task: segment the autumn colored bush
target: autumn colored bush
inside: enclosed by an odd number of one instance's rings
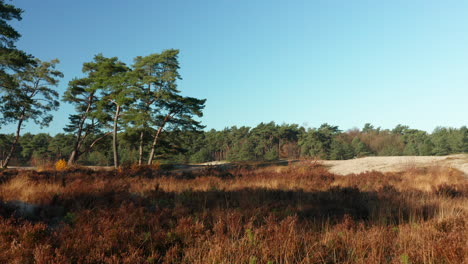
[[[64,159],[62,159],[58,160],[55,164],[55,170],[59,171],[63,171],[67,169],[68,168],[68,164],[67,163]]]
[[[176,170],[168,171],[148,166],[126,166],[120,170],[97,171],[81,168],[70,168],[64,172],[65,185],[55,170],[35,171],[22,171],[6,170],[0,172],[0,263],[468,263],[468,185],[465,176],[456,170],[441,168],[413,169],[400,173],[369,172],[357,175],[340,176],[332,174],[318,164],[305,161],[285,166],[253,167],[249,166],[219,167],[214,166],[192,171]]]

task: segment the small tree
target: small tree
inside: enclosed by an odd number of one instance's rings
[[[178,58],[179,50],[174,49],[164,50],[161,54],[156,53],[143,57],[136,57],[134,61],[133,70],[130,74],[130,80],[134,83],[132,92],[138,100],[133,101],[127,113],[123,118],[128,125],[135,131],[139,131],[139,156],[138,161],[141,165],[143,161],[143,151],[146,140],[151,139],[145,135],[152,133],[152,142],[149,149],[148,164],[151,164],[155,154],[155,149],[161,134],[166,129],[195,129],[203,127],[191,117],[203,115],[201,111],[204,107],[205,100],[201,100],[191,97],[182,97],[177,87],[177,80],[182,79],[178,73],[179,65]]]
[[[443,155],[447,155],[452,152],[450,147],[449,140],[449,132],[447,128],[441,127],[436,127],[433,132],[431,136],[431,140],[432,140],[434,146],[433,150],[433,154],[436,155],[442,156]]]
[[[2,124],[17,123],[15,138],[11,145],[9,153],[4,160],[0,164],[3,168],[7,167],[13,153],[18,142],[24,122],[31,120],[42,127],[49,125],[53,118],[50,112],[58,109],[59,103],[58,98],[59,94],[52,87],[58,85],[59,79],[64,76],[60,71],[55,70],[55,66],[60,62],[56,59],[49,62],[42,62],[38,59],[35,59],[35,65],[29,65],[22,71],[14,75],[17,86],[8,87],[0,98],[1,103],[0,110],[3,114],[1,121]]]
[[[64,130],[75,134],[76,138],[73,149],[68,161],[69,166],[74,164],[82,154],[89,152],[95,145],[99,141],[109,134],[113,134],[113,145],[115,166],[118,166],[117,134],[118,128],[118,123],[122,108],[128,99],[126,86],[127,78],[126,73],[129,69],[115,57],[111,58],[107,58],[100,54],[97,54],[92,62],[84,63],[82,72],[87,74],[85,78],[71,80],[62,100],[74,104],[77,114],[71,114],[69,118],[70,123]],[[112,132],[103,133],[102,131],[109,123],[113,123],[113,127]],[[94,140],[88,141],[89,137],[98,135]]]
[[[194,130],[203,128],[199,121],[194,120],[193,116],[201,117],[206,99],[199,99],[191,97],[183,97],[179,95],[168,93],[159,100],[157,102],[157,109],[161,109],[156,116],[155,122],[158,127],[153,135],[153,141],[151,145],[150,152],[148,159],[148,164],[151,165],[153,160],[157,143],[160,135],[168,125],[173,129],[177,128],[179,129]]]
[[[64,129],[65,132],[72,133],[76,136],[73,144],[72,150],[68,159],[68,165],[72,165],[85,153],[89,152],[95,145],[99,141],[107,135],[102,133],[103,123],[95,117],[94,113],[96,110],[96,102],[100,100],[97,89],[92,83],[90,79],[85,77],[80,79],[75,78],[70,82],[62,100],[75,106],[76,113],[69,115],[69,124]],[[93,135],[102,135],[94,139],[89,145],[87,139]]]
[[[351,143],[353,150],[354,148],[354,153],[356,157],[363,157],[371,154],[371,152],[366,144],[360,140],[360,138],[356,136],[357,137],[354,137]]]
[[[136,99],[132,94],[130,82],[131,75],[128,73],[130,69],[116,57],[106,58],[100,54],[95,56],[94,62],[84,64],[84,68],[92,71],[91,79],[97,89],[100,89],[102,94],[102,99],[97,102],[97,108],[96,115],[101,120],[109,120],[111,115],[113,141],[112,144],[114,163],[115,168],[119,167],[118,139],[117,134],[119,127],[120,118],[125,107],[131,103]]]
[[[155,126],[155,117],[161,109],[158,109],[159,105],[157,101],[162,99],[163,95],[180,93],[177,89],[176,81],[181,78],[178,72],[179,67],[178,58],[179,50],[171,49],[165,50],[161,53],[155,53],[144,57],[138,56],[134,60],[133,70],[131,74],[135,83],[137,101],[136,100],[125,117],[127,123],[131,125],[132,129],[139,132],[139,155],[138,162],[141,166],[143,160],[144,149],[145,141],[149,139],[146,135],[151,134],[151,127]]]

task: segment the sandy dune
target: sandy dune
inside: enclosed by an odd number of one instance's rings
[[[330,167],[330,172],[342,175],[365,172],[366,171],[379,171],[383,172],[400,171],[415,167],[426,167],[435,166],[450,167],[458,169],[468,175],[468,154],[456,154],[458,155],[440,156],[400,156],[378,157],[368,157],[349,160],[327,160],[321,161],[322,164]]]

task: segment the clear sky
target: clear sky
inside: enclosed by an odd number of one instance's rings
[[[16,46],[43,60],[60,59],[59,69],[66,74],[58,88],[62,94],[72,77],[81,77],[82,63],[92,60],[95,54],[102,53],[106,56],[116,56],[130,65],[134,57],[147,55],[171,48],[180,49],[181,80],[178,88],[186,95],[207,99],[203,122],[208,128],[220,129],[234,125],[254,126],[261,122],[295,123],[309,127],[317,127],[326,122],[344,129],[363,126],[367,122],[383,128],[392,128],[399,123],[431,132],[436,126],[460,127],[467,124],[468,74],[468,1],[395,0],[391,1],[325,0],[132,0],[14,0],[13,4],[25,10],[22,21],[12,24],[23,36]],[[61,132],[73,110],[71,106],[63,104],[49,127],[41,130],[52,134]],[[36,133],[41,131],[31,123],[24,130]],[[13,125],[2,128],[3,133],[14,132]]]

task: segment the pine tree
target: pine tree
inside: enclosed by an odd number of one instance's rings
[[[1,163],[2,167],[7,167],[10,160],[14,152],[20,136],[21,130],[25,122],[31,120],[42,127],[49,125],[53,118],[50,112],[58,109],[59,103],[58,99],[59,94],[53,87],[58,85],[59,79],[64,75],[54,67],[60,62],[56,59],[49,62],[43,62],[35,58],[35,64],[29,64],[22,70],[13,75],[18,86],[6,91],[0,98],[1,103],[0,110],[4,115],[1,120],[3,124],[12,123],[17,123],[16,129],[15,138],[11,145],[9,153]]]

